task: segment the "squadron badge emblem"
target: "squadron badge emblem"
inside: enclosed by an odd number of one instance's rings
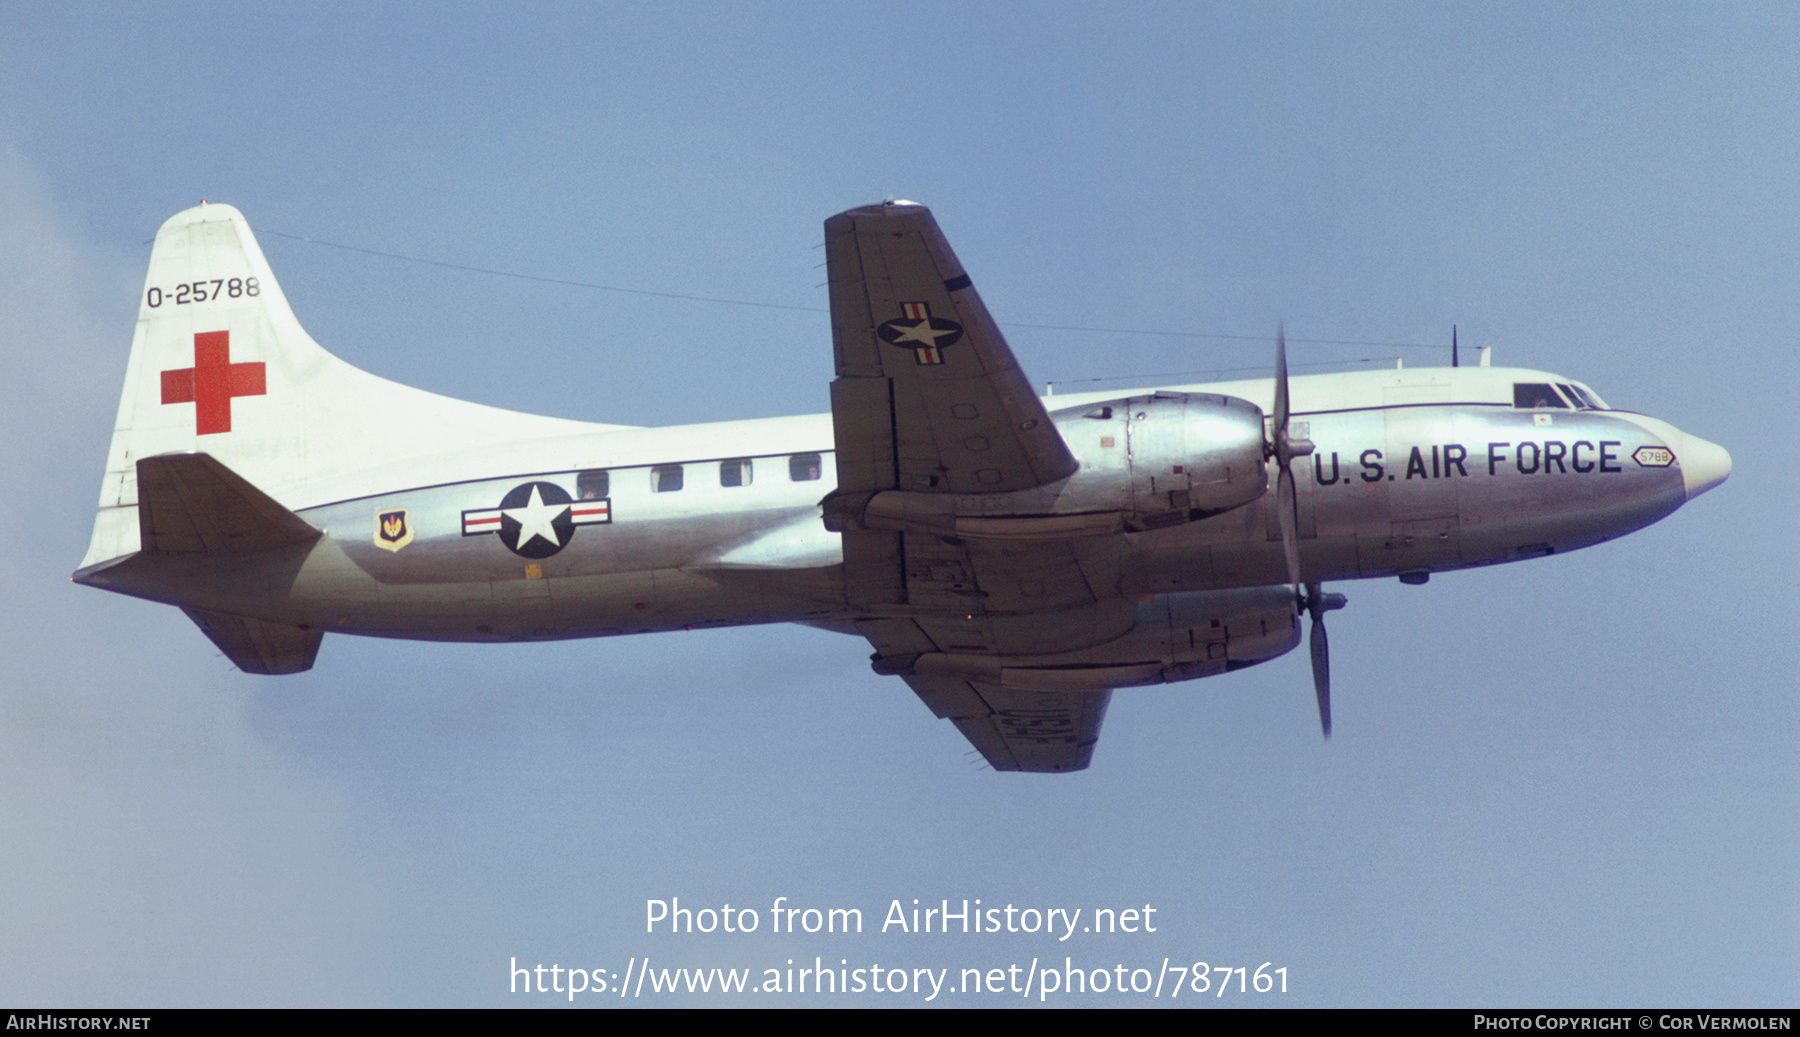
[[[412,542],[414,538],[414,529],[411,525],[407,508],[379,511],[375,517],[374,546],[392,552],[397,552]]]

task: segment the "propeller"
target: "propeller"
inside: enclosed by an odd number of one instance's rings
[[[1323,734],[1328,739],[1331,732],[1328,638],[1323,620],[1324,613],[1345,607],[1347,600],[1342,594],[1325,594],[1319,581],[1308,583],[1302,591],[1297,538],[1297,500],[1292,465],[1293,458],[1311,455],[1314,449],[1313,441],[1303,436],[1293,436],[1290,431],[1290,402],[1284,328],[1278,328],[1274,409],[1270,442],[1265,452],[1275,459],[1278,467],[1277,508],[1288,578],[1294,589],[1296,612],[1307,611],[1312,619],[1310,647],[1314,681]]]
[[[1298,597],[1300,586],[1296,522],[1296,495],[1292,467],[1292,459],[1312,454],[1315,445],[1308,439],[1291,437],[1289,428],[1290,410],[1284,328],[1278,327],[1275,395],[1271,442],[1266,451],[1278,464],[1277,504],[1288,577]]]
[[[1330,678],[1327,634],[1323,619],[1325,612],[1345,607],[1347,599],[1343,594],[1325,594],[1320,583],[1314,582],[1307,585],[1303,606],[1311,614],[1310,648],[1315,689],[1324,739],[1331,735]]]

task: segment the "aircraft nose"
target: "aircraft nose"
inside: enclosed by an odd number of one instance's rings
[[[1729,453],[1721,446],[1686,433],[1665,421],[1643,415],[1627,415],[1629,420],[1658,439],[1673,453],[1684,483],[1685,500],[1689,501],[1724,482],[1730,474],[1732,465]]]
[[[1676,451],[1684,482],[1686,499],[1690,500],[1724,482],[1729,476],[1732,466],[1730,455],[1723,447],[1705,440],[1682,433],[1679,437],[1683,442],[1670,444]]]

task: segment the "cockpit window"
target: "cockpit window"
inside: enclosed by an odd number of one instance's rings
[[[1599,409],[1598,405],[1588,393],[1579,386],[1571,384],[1558,383],[1559,388],[1563,390],[1564,394],[1581,409]]]
[[[1561,398],[1549,383],[1514,383],[1514,407],[1524,409],[1550,408],[1561,409],[1569,409],[1569,405]]]

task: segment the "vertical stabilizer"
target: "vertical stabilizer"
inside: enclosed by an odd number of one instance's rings
[[[500,441],[586,432],[614,427],[522,414],[455,400],[406,387],[357,369],[326,352],[301,329],[244,218],[232,206],[215,204],[188,209],[165,222],[155,239],[106,470],[96,525],[84,568],[139,551],[137,461],[156,455],[206,453],[288,509],[299,510],[367,490],[356,479],[375,462],[396,463]]]

